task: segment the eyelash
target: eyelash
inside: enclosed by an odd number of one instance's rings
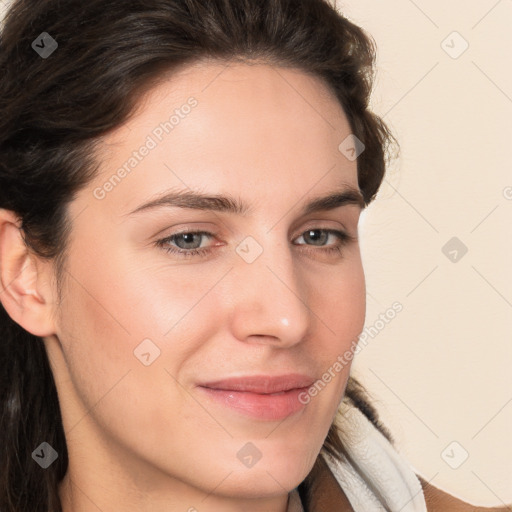
[[[215,237],[212,233],[204,231],[184,231],[156,241],[156,245],[168,253],[171,253],[181,258],[190,258],[195,256],[204,257],[208,255],[212,251],[213,247],[198,249],[190,249],[188,250],[176,248],[167,244],[173,241],[177,238],[184,235],[202,235],[211,238]],[[339,241],[337,245],[325,248],[321,248],[325,246],[317,246],[321,249],[310,249],[315,246],[306,247],[305,250],[308,251],[318,252],[319,250],[329,255],[340,254],[343,247],[349,243],[357,240],[356,238],[343,231],[328,229],[317,228],[304,231],[300,236],[302,236],[306,233],[312,231],[318,231],[333,234],[338,237]],[[302,245],[306,244],[297,244]]]

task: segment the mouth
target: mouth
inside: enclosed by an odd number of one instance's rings
[[[210,400],[234,412],[257,419],[268,421],[277,421],[282,420],[304,409],[306,405],[300,399],[301,394],[306,392],[309,387],[314,383],[315,379],[308,376],[297,374],[275,376],[262,375],[227,379],[201,384],[197,388]]]

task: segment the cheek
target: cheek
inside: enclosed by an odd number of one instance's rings
[[[87,409],[92,408],[120,378],[134,367],[133,349],[136,340],[125,317],[121,313],[121,304],[116,300],[113,292],[114,288],[102,279],[102,275],[98,273],[92,278],[71,270],[73,277],[69,277],[64,293],[60,314],[60,330],[59,334],[71,381],[76,392]],[[81,283],[87,283],[86,289]]]
[[[325,324],[327,330],[336,341],[331,347],[342,348],[358,337],[363,328],[366,310],[366,290],[364,273],[360,257],[355,256],[346,260],[339,268],[323,273],[320,279],[315,278],[315,286],[311,288],[314,298],[311,302],[313,310]]]
[[[67,305],[68,311],[67,315],[75,318],[92,342],[98,345],[107,337],[111,340],[106,348],[124,350],[127,346],[132,352],[136,345],[146,338],[153,339],[165,344],[184,319],[193,313],[194,306],[215,280],[210,274],[205,280],[201,276],[186,274],[159,261],[145,262],[137,255],[128,252],[116,254],[111,247],[105,247],[105,254],[110,254],[110,258],[98,257],[93,262],[94,256],[87,262],[77,259],[70,273],[74,276],[70,280],[71,289],[69,294],[72,298]]]
[[[87,275],[74,269],[76,279],[71,279],[64,291],[61,315],[61,338],[72,388],[79,400],[71,400],[66,409],[67,425],[73,427],[73,435],[78,439],[90,420],[101,426],[102,430],[127,443],[140,437],[140,432],[154,432],[152,436],[138,442],[141,453],[152,453],[155,438],[163,439],[170,427],[176,428],[176,411],[185,410],[192,424],[199,424],[205,420],[204,413],[173,380],[179,376],[179,369],[195,349],[195,340],[187,338],[183,332],[184,320],[166,336],[166,332],[185,315],[194,294],[184,298],[174,291],[165,293],[152,281],[139,281],[136,273],[112,275],[113,268],[103,265],[100,272]],[[139,346],[144,346],[144,352],[149,352],[151,363],[145,366]],[[78,283],[78,279],[87,284],[87,291]],[[180,296],[180,302],[173,301],[173,296]]]
[[[336,272],[332,272],[322,280],[322,285],[317,281],[312,309],[319,316],[318,327],[319,331],[325,332],[324,336],[315,337],[310,349],[312,359],[316,360],[322,374],[317,389],[311,392],[315,396],[320,395],[326,412],[325,417],[329,418],[334,414],[343,395],[348,378],[359,336],[364,327],[366,308],[366,294],[364,274],[360,258],[354,257],[341,266]]]
[[[219,278],[215,272],[204,272],[205,276],[180,272],[159,261],[142,262],[140,257],[115,252],[112,247],[96,248],[97,252],[90,252],[84,257],[85,252],[78,245],[70,258],[69,275],[63,289],[63,300],[60,315],[61,331],[60,335],[71,377],[86,406],[92,405],[120,378],[129,371],[133,372],[128,380],[138,379],[140,389],[134,388],[135,395],[155,386],[157,382],[168,388],[170,375],[178,377],[180,369],[200,347],[208,333],[204,332],[208,326],[214,325],[216,319],[207,319],[202,301],[206,292]],[[144,358],[152,362],[147,367],[143,362]],[[109,258],[101,257],[101,254],[110,254]]]

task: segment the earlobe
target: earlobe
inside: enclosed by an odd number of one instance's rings
[[[49,266],[40,262],[37,257],[27,247],[22,237],[21,222],[15,213],[4,209],[0,209],[0,301],[11,318],[28,332],[41,337],[49,336],[55,333],[52,316],[53,300],[53,292],[49,284]]]

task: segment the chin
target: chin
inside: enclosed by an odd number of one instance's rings
[[[295,448],[287,444],[278,448],[269,444],[266,446],[260,445],[261,458],[256,462],[252,461],[253,465],[245,468],[243,463],[226,469],[226,473],[234,471],[226,482],[226,490],[229,483],[231,493],[254,498],[264,496],[272,496],[281,495],[284,491],[288,492],[295,488],[304,480],[311,470],[318,455],[318,450],[305,446],[303,442],[297,442]]]
[[[287,472],[279,471],[272,467],[265,466],[258,469],[254,468],[250,470],[240,469],[232,473],[216,491],[216,494],[243,499],[260,499],[264,497],[270,498],[282,495],[289,492],[299,485],[308,474],[296,470]]]

